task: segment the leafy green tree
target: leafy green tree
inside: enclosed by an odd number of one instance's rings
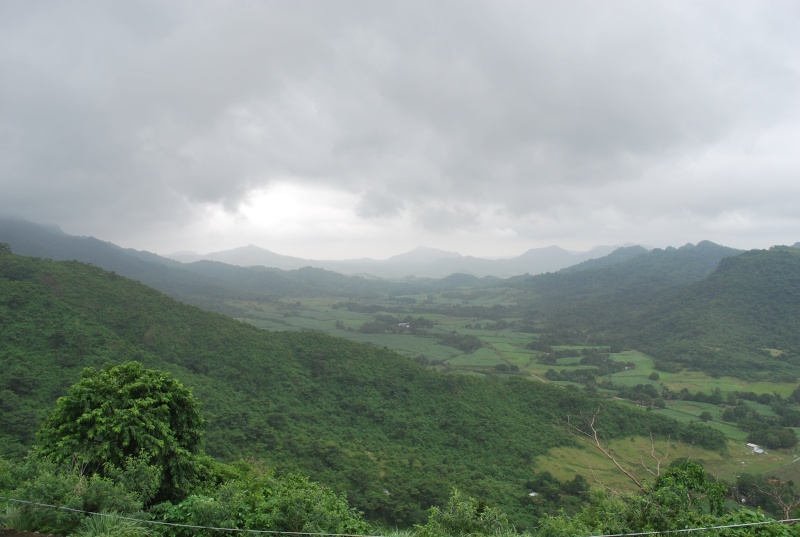
[[[645,531],[662,531],[716,525],[720,519],[726,491],[726,487],[710,478],[701,466],[691,461],[682,461],[657,477],[654,483],[644,483],[641,493],[615,496],[600,492],[593,493],[589,504],[575,517],[558,516],[543,519],[538,533],[543,536],[563,536],[581,534],[587,535],[602,533],[627,533]]]
[[[239,463],[234,471],[238,474],[203,495],[192,495],[176,505],[166,503],[156,506],[153,513],[160,518],[173,523],[189,525],[246,529],[263,531],[317,533],[356,534],[367,532],[368,526],[359,513],[350,507],[344,497],[311,481],[307,477],[296,474],[277,476],[271,471],[254,464]],[[195,527],[173,527],[164,531],[170,537],[185,537],[203,535],[229,535],[230,533],[211,530],[199,530]]]
[[[433,537],[452,536],[457,537],[511,534],[513,529],[509,523],[505,514],[493,507],[488,506],[484,501],[463,495],[458,490],[454,490],[446,506],[442,509],[435,507],[430,509],[429,518],[426,524],[421,526],[416,526],[416,537]]]
[[[726,486],[711,479],[702,466],[694,462],[686,460],[680,462],[669,468],[667,472],[659,476],[656,480],[651,494],[661,499],[661,504],[676,510],[676,512],[695,510],[719,515],[722,511],[723,503],[727,490]]]
[[[703,531],[702,536],[727,537],[733,535],[752,537],[790,537],[796,535],[796,531],[791,526],[775,523],[761,512],[747,509],[737,509],[724,514],[714,515],[694,510],[673,512],[669,509],[663,510],[664,505],[654,502],[655,498],[636,494],[613,496],[600,492],[595,492],[589,505],[585,507],[581,513],[573,517],[562,515],[544,518],[534,534],[538,537],[573,537],[577,535],[612,534],[667,531],[671,529],[679,531],[689,528],[749,524],[754,526],[734,529],[724,528]]]
[[[75,469],[66,471],[49,462],[33,459],[28,459],[17,464],[7,463],[0,467],[0,494],[23,501],[60,506],[68,509],[41,508],[31,503],[8,504],[5,525],[20,530],[68,535],[79,525],[84,516],[79,511],[112,511],[133,515],[142,509],[142,501],[137,493],[126,489],[122,484],[96,474],[91,476],[80,475]]]
[[[797,445],[798,441],[796,433],[791,429],[778,426],[767,426],[750,432],[747,438],[749,442],[760,444],[772,449],[791,448]]]
[[[158,468],[161,473],[161,481],[155,498],[160,500],[179,498],[186,494],[195,477],[197,465],[194,455],[198,452],[205,423],[199,412],[199,404],[190,391],[168,373],[146,369],[138,362],[132,361],[99,370],[88,368],[83,370],[80,380],[70,388],[66,396],[59,398],[55,411],[45,420],[38,434],[38,453],[45,458],[59,464],[77,468],[79,472],[104,476],[128,467],[131,458]]]
[[[779,515],[784,519],[789,519],[800,505],[800,492],[792,481],[787,481],[775,476],[759,476],[748,474],[743,474],[737,478],[735,489],[738,501],[742,500],[741,496],[745,497],[748,505],[757,506],[774,514]]]

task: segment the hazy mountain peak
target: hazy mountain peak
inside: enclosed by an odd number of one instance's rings
[[[561,252],[568,252],[568,251],[556,245],[551,245],[545,247],[531,248],[522,254],[523,255],[534,252],[552,252],[556,251]]]
[[[208,256],[226,255],[234,253],[245,253],[249,252],[254,253],[266,253],[273,254],[275,253],[266,249],[251,243],[244,246],[235,247],[231,249],[222,251],[213,252],[208,254]]]
[[[250,243],[250,244],[238,248],[234,248],[234,250],[245,251],[271,252],[270,251],[264,248],[254,244]]]
[[[573,255],[571,252],[555,245],[537,248],[532,248],[526,251],[517,257],[516,260],[539,259],[545,258],[552,259],[554,258],[563,259],[567,258]]]

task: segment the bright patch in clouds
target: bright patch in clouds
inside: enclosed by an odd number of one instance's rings
[[[265,188],[250,192],[237,211],[254,229],[271,236],[277,237],[285,234],[290,237],[302,236],[311,233],[323,236],[331,236],[356,227],[355,223],[357,219],[353,216],[353,208],[358,202],[358,196],[324,186],[285,182],[276,182]]]

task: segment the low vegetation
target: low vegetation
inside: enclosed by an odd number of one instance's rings
[[[144,368],[134,361],[98,370],[87,369],[45,422],[37,435],[48,442],[38,446],[24,462],[0,461],[0,491],[8,503],[3,522],[19,530],[31,530],[70,535],[160,535],[178,537],[225,533],[221,528],[295,534],[322,533],[344,535],[374,534],[375,530],[342,496],[298,474],[279,475],[257,462],[225,464],[205,455],[196,443],[184,447],[176,460],[159,456],[160,445],[169,445],[188,428],[190,437],[202,436],[202,419],[198,413],[199,404],[185,388],[171,376]],[[536,524],[521,534],[503,510],[454,490],[445,505],[431,507],[425,520],[405,533],[416,537],[514,535],[581,535],[680,530],[687,528],[757,523],[750,531],[772,535],[793,535],[792,530],[742,508],[726,508],[724,504],[730,487],[711,478],[698,463],[683,460],[662,472],[657,465],[654,480],[646,484],[633,478],[641,492],[624,494],[590,493],[583,477],[564,484],[545,472],[526,485],[538,489],[530,494],[529,510],[541,513]],[[762,505],[778,506],[786,517],[800,504],[791,485],[749,477],[737,481],[736,494],[747,493]],[[120,408],[120,396],[112,389],[90,394],[86,389],[108,382],[132,398]],[[598,435],[595,412],[587,429],[573,428],[581,434],[590,432],[599,449],[605,449]],[[560,515],[550,516],[543,509],[564,503]],[[610,451],[608,456],[626,476],[628,472]],[[129,451],[122,459],[114,448],[120,444]],[[70,449],[76,456],[67,459],[60,449]],[[563,503],[570,496],[578,501]]]

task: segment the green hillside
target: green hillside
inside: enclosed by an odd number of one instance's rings
[[[45,226],[17,219],[0,217],[0,243],[8,243],[16,254],[56,260],[76,260],[91,264],[141,282],[183,302],[235,317],[247,313],[232,305],[231,301],[252,300],[269,301],[284,297],[333,297],[357,299],[366,299],[387,294],[408,294],[447,290],[465,286],[485,287],[501,280],[493,277],[477,278],[465,275],[453,275],[439,280],[414,278],[401,281],[393,281],[355,276],[347,276],[323,269],[308,267],[295,270],[284,270],[259,266],[243,267],[212,261],[182,263],[147,252],[128,249],[91,237],[80,237],[67,234],[52,226]]]
[[[716,375],[731,374],[744,378],[796,379],[800,374],[800,249],[778,247],[765,251],[752,251],[723,260],[716,271],[653,308],[640,326],[632,325],[628,336],[632,342],[664,363],[706,371]]]
[[[575,443],[564,429],[566,415],[613,407],[603,414],[603,431],[609,438],[653,432],[721,448],[721,436],[701,427],[685,425],[647,413],[519,377],[487,378],[434,373],[389,350],[312,333],[269,333],[219,315],[180,303],[143,285],[98,268],[72,261],[57,262],[19,256],[0,251],[0,408],[0,456],[19,457],[33,442],[35,429],[60,395],[79,378],[81,368],[136,359],[148,367],[168,371],[196,393],[209,424],[204,450],[226,460],[249,456],[261,458],[281,471],[298,470],[339,491],[346,491],[350,502],[372,519],[403,525],[420,520],[428,506],[445,502],[453,486],[502,508],[522,527],[531,523],[531,510],[526,508],[527,484],[537,471],[536,458],[554,447]]]
[[[546,274],[533,277],[527,281],[527,289],[535,293],[538,300],[550,305],[565,306],[577,301],[588,300],[629,301],[633,304],[658,296],[703,278],[716,269],[721,260],[743,252],[704,241],[694,245],[689,244],[680,248],[657,249],[645,253],[636,247],[620,249],[605,257],[568,268],[553,274]]]
[[[586,344],[590,343],[609,344],[620,341],[623,334],[656,304],[715,270],[722,259],[742,252],[705,241],[698,244],[643,253],[637,248],[621,249],[604,258],[566,269],[557,273],[540,275],[515,284],[528,294],[526,306],[530,315],[546,323],[547,338],[560,343]]]
[[[618,348],[637,349],[651,354],[665,370],[688,368],[719,375],[730,375],[746,379],[766,378],[793,382],[800,372],[800,249],[779,246],[768,251],[739,252],[708,243],[676,249],[656,251],[610,266],[541,276],[529,280],[528,310],[546,324],[545,339],[552,343],[613,345]]]

